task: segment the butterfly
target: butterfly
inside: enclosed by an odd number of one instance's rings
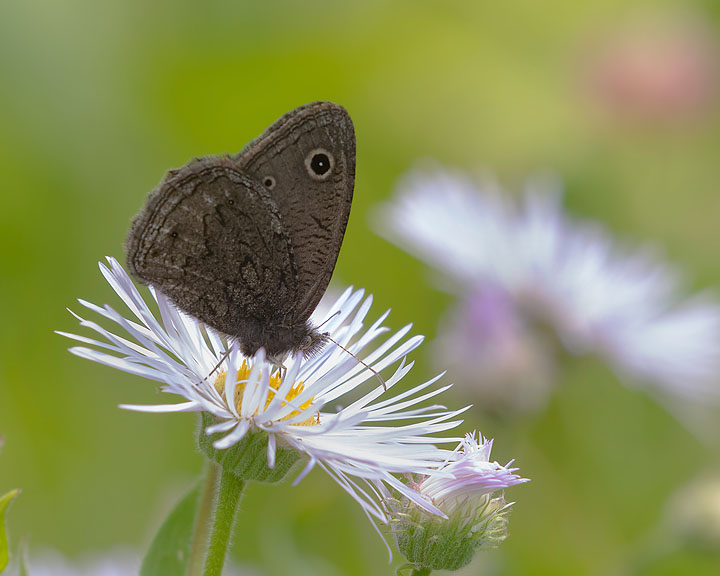
[[[310,103],[286,113],[235,155],[201,157],[167,173],[133,221],[126,242],[127,265],[134,276],[166,295],[180,309],[239,342],[241,352],[250,357],[263,347],[269,359],[279,365],[289,353],[315,354],[328,340],[309,320],[330,281],[341,247],[350,212],[355,178],[355,135],[352,121],[345,108],[328,101]]]

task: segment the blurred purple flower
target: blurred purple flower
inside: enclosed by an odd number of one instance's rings
[[[598,224],[576,221],[563,212],[559,184],[549,179],[532,181],[519,201],[508,199],[493,183],[478,184],[463,173],[437,170],[415,170],[401,182],[396,197],[379,212],[381,233],[434,267],[445,285],[459,297],[457,308],[439,331],[437,351],[458,381],[474,387],[483,400],[492,401],[499,388],[487,384],[493,371],[505,372],[515,382],[516,390],[510,390],[504,402],[512,406],[514,397],[521,398],[526,376],[552,371],[543,328],[550,328],[571,354],[594,353],[605,357],[626,381],[645,384],[651,390],[701,403],[720,401],[720,304],[710,293],[684,297],[678,272],[647,248],[629,250],[622,247]],[[529,385],[528,393],[537,395],[549,385]]]
[[[433,354],[436,364],[448,367],[451,377],[457,382],[474,384],[482,388],[482,409],[499,413],[536,411],[544,406],[554,381],[555,374],[551,348],[545,338],[525,322],[516,309],[512,296],[498,287],[489,283],[479,287],[463,297],[441,322],[438,331],[442,336],[433,343]]]

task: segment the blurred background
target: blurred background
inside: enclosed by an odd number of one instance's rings
[[[284,112],[311,100],[330,99],[347,107],[355,123],[358,149],[355,200],[333,284],[362,286],[375,295],[374,318],[391,306],[390,326],[396,329],[410,322],[431,340],[452,299],[430,285],[426,266],[373,233],[370,219],[377,204],[390,196],[399,177],[422,157],[470,170],[489,169],[511,190],[536,171],[552,171],[564,181],[566,206],[574,216],[599,220],[624,239],[655,241],[669,258],[683,267],[693,290],[720,286],[720,189],[718,80],[720,9],[710,0],[543,2],[379,1],[348,2],[28,1],[10,0],[0,3],[0,432],[6,443],[0,458],[0,493],[19,486],[24,491],[8,515],[12,537],[29,539],[31,551],[52,548],[71,559],[119,547],[144,551],[163,517],[201,471],[202,459],[194,447],[194,415],[148,415],[120,411],[116,404],[156,402],[154,384],[71,356],[55,330],[78,331],[66,307],[78,309],[75,298],[121,306],[96,268],[105,254],[121,258],[128,223],[165,171],[199,155],[236,151]],[[688,510],[676,494],[701,477],[720,475],[718,443],[701,441],[648,396],[623,386],[601,360],[587,357],[564,359],[547,409],[521,418],[489,418],[478,408],[468,413],[464,427],[496,439],[493,456],[503,463],[512,458],[532,483],[507,491],[517,503],[510,522],[510,537],[499,550],[479,555],[465,574],[716,575],[720,572],[720,539],[698,529],[680,531],[676,512]],[[318,469],[298,486],[248,488],[232,554],[253,574],[391,574],[385,549],[356,504]],[[413,354],[416,366],[404,385],[426,380],[434,371],[427,344]],[[451,406],[474,402],[463,388],[444,398]],[[717,492],[708,499],[720,510]]]

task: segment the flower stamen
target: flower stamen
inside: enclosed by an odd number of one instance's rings
[[[242,365],[237,372],[237,384],[235,388],[234,399],[225,399],[233,403],[238,413],[241,413],[246,384],[250,374],[252,366],[244,359]],[[281,377],[276,373],[270,377],[268,394],[264,409],[265,410],[269,407],[281,385],[282,381]],[[282,400],[282,406],[286,406],[303,392],[305,384],[301,381],[294,384]],[[289,420],[301,414],[313,404],[314,397],[305,402],[297,409],[278,419],[281,420]],[[225,386],[227,371],[221,371],[213,383],[214,387],[221,396],[225,396]],[[291,424],[295,426],[308,426],[320,424],[319,413],[301,422]],[[256,410],[253,416],[257,416],[260,410]]]

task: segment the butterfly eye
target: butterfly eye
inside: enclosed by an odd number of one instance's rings
[[[177,238],[178,236],[178,232],[174,231],[171,233],[171,237],[173,238]]]
[[[276,182],[273,176],[266,176],[263,181],[263,185],[268,189],[273,189],[275,186]]]
[[[305,162],[308,173],[314,180],[325,180],[331,173],[334,166],[334,159],[331,153],[323,149],[313,149],[307,156]]]

